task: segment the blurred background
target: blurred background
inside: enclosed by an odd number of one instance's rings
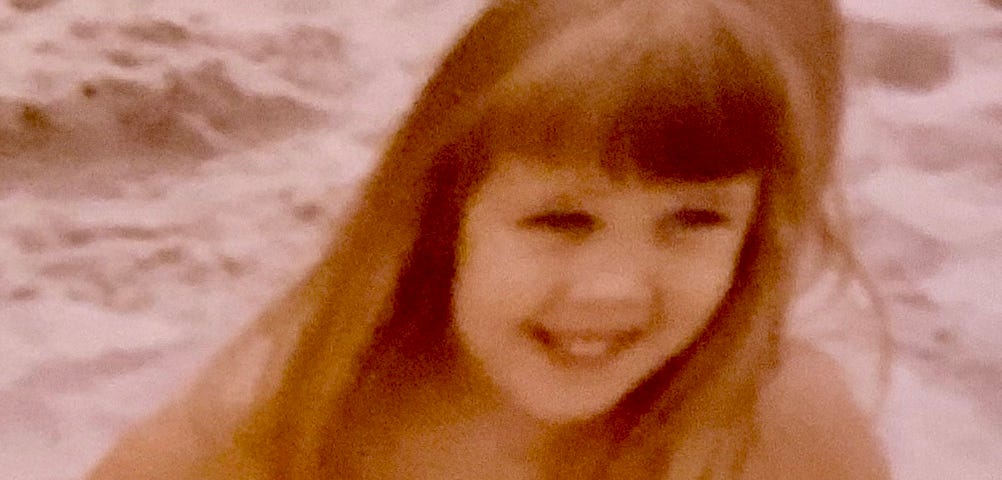
[[[151,412],[189,379],[205,359],[316,260],[335,220],[442,52],[482,5],[482,0],[240,0],[148,2],[139,0],[1,0],[0,5],[0,472],[14,480],[64,480],[80,478],[129,424]],[[804,299],[791,333],[809,338],[842,360],[863,404],[875,410],[897,480],[1002,479],[1002,187],[1002,3],[997,0],[842,0],[848,24],[848,102],[844,127],[844,180],[858,251],[888,304],[892,362],[884,402],[874,403],[875,325],[845,313],[832,316],[822,295]]]

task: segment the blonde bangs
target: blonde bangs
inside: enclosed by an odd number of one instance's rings
[[[534,50],[490,91],[483,107],[482,134],[489,153],[515,152],[550,161],[596,156],[573,154],[577,152],[598,152],[603,167],[612,175],[637,174],[649,181],[688,180],[711,180],[777,169],[793,161],[797,149],[790,125],[787,90],[772,59],[758,41],[711,6],[684,1],[665,6],[657,1],[625,4],[610,14],[568,27]]]

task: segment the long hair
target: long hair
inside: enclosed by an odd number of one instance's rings
[[[548,478],[732,478],[755,434],[751,419],[756,393],[775,360],[776,338],[790,299],[797,250],[812,231],[821,239],[833,237],[820,201],[830,178],[839,112],[839,24],[832,2],[713,0],[499,0],[486,10],[447,55],[386,150],[353,213],[326,256],[303,283],[259,321],[282,345],[276,358],[288,363],[274,389],[264,392],[255,413],[238,431],[238,450],[257,464],[261,477],[286,479],[351,478],[362,456],[349,454],[361,424],[381,414],[378,399],[449,367],[454,348],[448,334],[457,237],[465,204],[501,152],[533,153],[546,160],[572,148],[597,149],[610,176],[633,172],[650,182],[720,179],[746,173],[761,174],[759,209],[740,256],[732,288],[700,337],[608,412],[553,443],[545,468]]]

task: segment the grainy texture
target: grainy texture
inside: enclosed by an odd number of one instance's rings
[[[73,2],[14,0],[0,4],[0,243],[0,444],[0,471],[17,480],[78,478],[126,427],[164,402],[223,341],[230,337],[316,258],[329,230],[383,140],[444,47],[476,9],[478,2],[465,0],[267,1],[251,7],[240,1],[147,3],[116,0]],[[897,479],[937,480],[943,478],[989,479],[1002,469],[1002,337],[997,320],[1002,314],[996,283],[1002,274],[1002,88],[1002,15],[996,1],[846,1],[850,21],[849,92],[843,148],[850,204],[863,257],[890,303],[896,360],[881,425]],[[810,338],[844,362],[863,402],[872,398],[872,343],[859,332],[873,332],[873,325],[811,297],[804,302],[793,333]]]

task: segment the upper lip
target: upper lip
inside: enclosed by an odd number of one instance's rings
[[[527,333],[536,338],[548,343],[557,339],[566,340],[598,341],[619,342],[630,342],[643,334],[644,329],[640,327],[625,329],[604,330],[598,329],[559,329],[549,328],[543,325],[537,324],[530,324],[525,327]]]

